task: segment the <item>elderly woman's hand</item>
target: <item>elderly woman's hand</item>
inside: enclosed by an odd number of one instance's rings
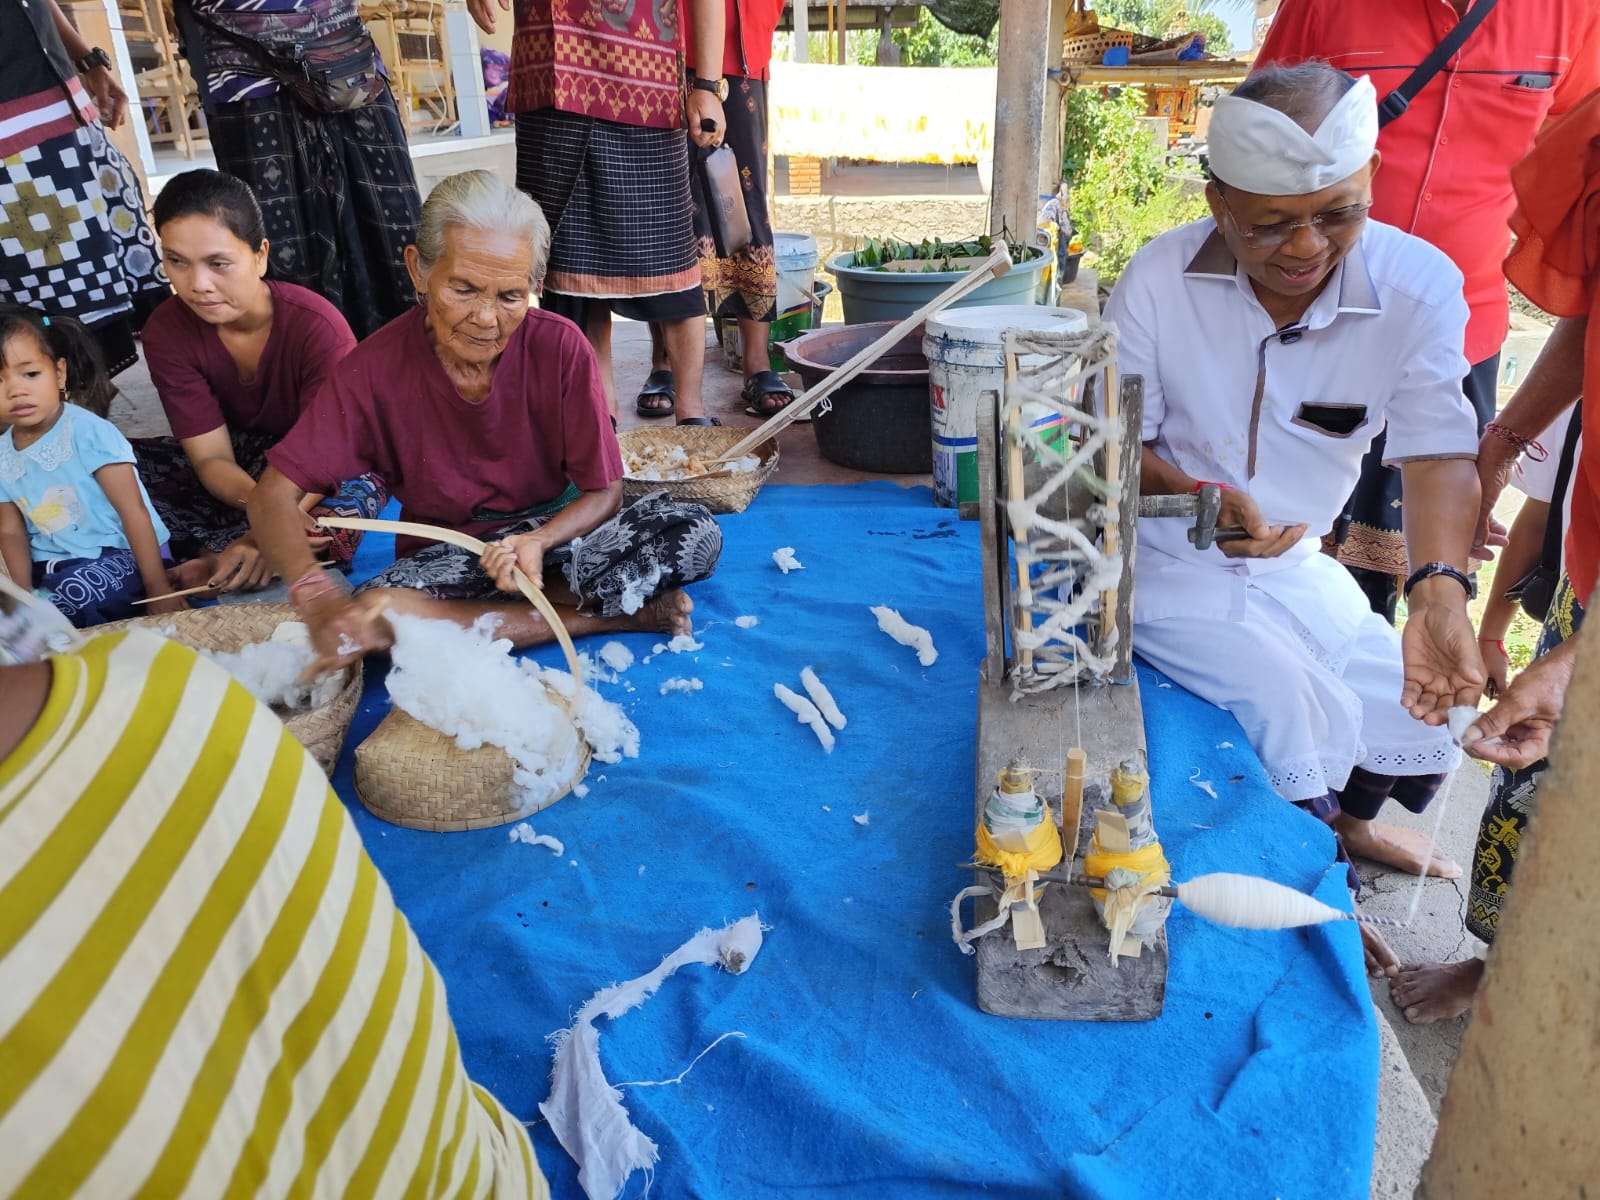
[[[514,568],[521,570],[536,587],[543,587],[543,561],[545,548],[538,532],[510,535],[488,544],[481,557],[481,565],[500,591],[514,593],[519,591],[513,575]]]

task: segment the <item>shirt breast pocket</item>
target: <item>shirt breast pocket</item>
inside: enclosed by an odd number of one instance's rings
[[[1294,425],[1317,434],[1333,438],[1347,439],[1366,426],[1369,418],[1369,407],[1363,404],[1328,402],[1306,402],[1301,404],[1291,419]]]

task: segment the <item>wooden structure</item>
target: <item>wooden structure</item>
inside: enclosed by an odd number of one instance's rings
[[[208,140],[199,101],[197,85],[179,48],[171,0],[117,0],[117,10],[135,72],[130,89],[130,117],[145,120],[151,145],[171,145],[192,160],[198,145]]]
[[[1131,594],[1142,406],[1141,380],[1116,381],[1113,332],[1103,325],[1086,333],[1007,335],[1005,392],[978,410],[979,510],[986,640],[979,683],[975,821],[979,822],[998,773],[1013,760],[1024,758],[1038,770],[1033,789],[1062,819],[1063,867],[1073,870],[1097,809],[1110,803],[1110,774],[1119,763],[1145,754],[1141,699],[1132,667]],[[1153,1019],[1162,1010],[1167,962],[1164,930],[1144,953],[1113,966],[1107,953],[1107,932],[1086,889],[1052,884],[1042,890],[1037,911],[1045,934],[1042,948],[1022,949],[1004,927],[975,939],[978,1005],[995,1015],[1093,1021]],[[1033,424],[1041,405],[1061,415],[1061,441],[1050,442]],[[1081,803],[1067,785],[1069,752],[1077,750],[1074,778],[1082,767]],[[993,895],[976,901],[979,925],[997,915]]]
[[[373,0],[360,4],[359,11],[382,55],[398,107],[409,132],[446,133],[458,124],[458,105],[450,64],[445,19],[446,5],[439,0]]]

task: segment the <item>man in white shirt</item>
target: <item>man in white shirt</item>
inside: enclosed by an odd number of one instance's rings
[[[1464,373],[1462,276],[1445,255],[1416,237],[1366,219],[1376,167],[1376,98],[1371,84],[1319,63],[1263,70],[1218,104],[1210,129],[1210,218],[1172,231],[1140,251],[1121,277],[1105,315],[1118,326],[1120,369],[1145,378],[1143,486],[1145,494],[1180,494],[1211,481],[1225,486],[1219,526],[1241,526],[1249,535],[1197,552],[1179,520],[1140,521],[1134,606],[1135,646],[1150,663],[1238,717],[1279,793],[1331,821],[1349,852],[1405,870],[1456,877],[1458,865],[1429,855],[1426,838],[1373,822],[1388,797],[1420,813],[1460,755],[1442,725],[1450,705],[1477,703],[1485,677],[1467,612],[1468,564],[1476,512],[1476,424],[1459,386]],[[1363,452],[1386,426],[1388,463],[1403,469],[1405,525],[1414,573],[1403,638],[1374,613],[1346,570],[1318,550],[1359,473]]]

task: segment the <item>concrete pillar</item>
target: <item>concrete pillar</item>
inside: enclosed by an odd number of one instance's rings
[[[1047,28],[1052,0],[1001,0],[994,138],[994,158],[989,231],[998,235],[1005,227],[1016,241],[1029,238],[1036,226],[1045,85],[1047,81],[1047,44],[1040,31]]]
[[[1553,748],[1553,767],[1542,780],[1514,881],[1440,1111],[1439,1128],[1418,1195],[1433,1200],[1505,1200],[1594,1195],[1600,1176],[1600,1142],[1594,1104],[1600,1089],[1600,889],[1594,881],[1600,854],[1600,821],[1595,820],[1594,801],[1600,790],[1600,749],[1592,735],[1600,716],[1600,640],[1592,630],[1579,636],[1578,663]]]
[[[482,71],[478,31],[462,0],[450,0],[445,9],[445,42],[456,100],[460,137],[477,137],[489,135],[491,130]],[[500,21],[510,21],[510,14],[496,13]]]
[[[138,173],[141,186],[149,199],[148,177],[155,172],[154,158],[134,82],[134,74],[121,19],[115,0],[61,0],[61,7],[78,31],[90,45],[104,48],[112,59],[119,82],[129,97],[127,117],[121,129],[107,131],[110,138]]]
[[[809,0],[792,0],[793,48],[793,61],[799,63],[807,63],[809,55]]]

